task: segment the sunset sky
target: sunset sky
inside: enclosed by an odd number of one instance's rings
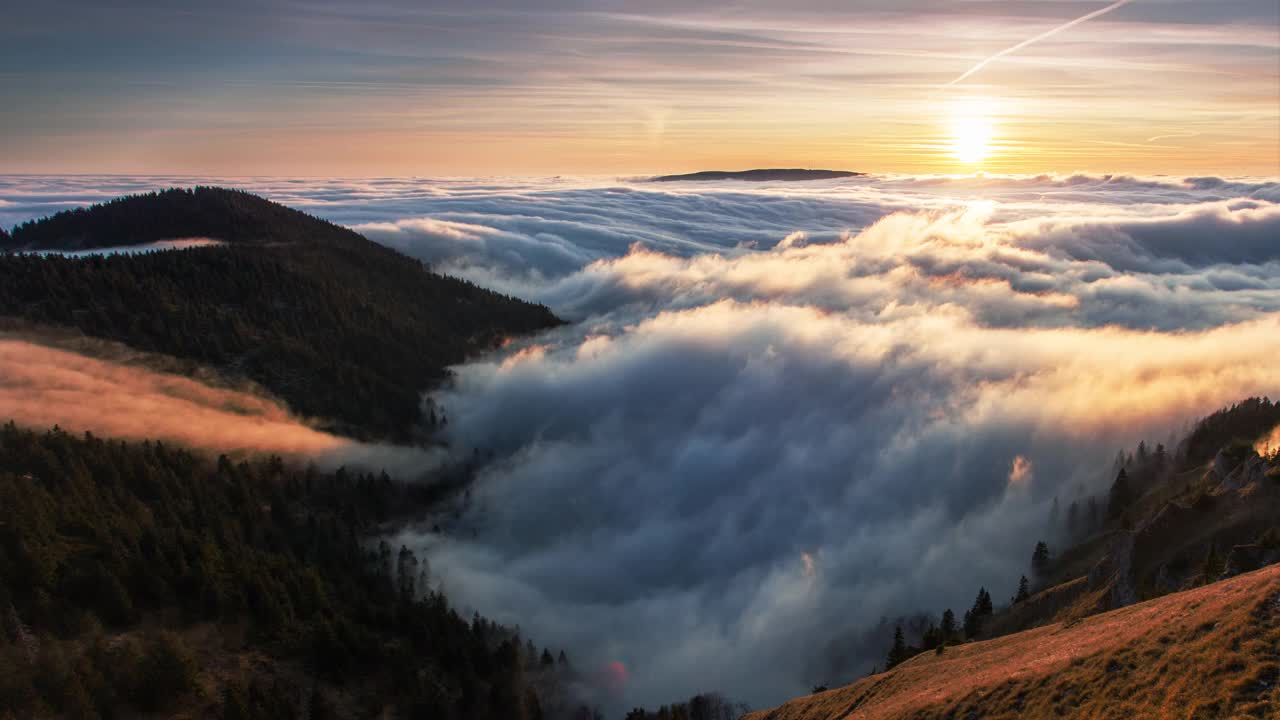
[[[802,166],[913,173],[1124,171],[1134,173],[1273,175],[1280,173],[1280,21],[1277,0],[1133,0],[998,58],[955,83],[985,59],[1110,5],[1092,0],[818,0],[687,3],[662,0],[347,1],[263,0],[175,5],[147,0],[45,0],[8,4],[0,30],[0,173],[203,173],[331,175],[619,174],[765,166]]]

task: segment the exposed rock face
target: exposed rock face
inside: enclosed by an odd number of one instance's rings
[[[1087,586],[1092,591],[1107,590],[1105,609],[1117,609],[1137,602],[1137,595],[1134,585],[1132,567],[1134,544],[1134,534],[1128,531],[1117,533],[1110,550],[1090,571],[1087,578]]]
[[[1223,579],[1255,570],[1274,563],[1280,560],[1280,550],[1267,548],[1259,544],[1235,545],[1227,555],[1224,571],[1222,575]]]
[[[1264,479],[1268,466],[1267,461],[1254,453],[1242,459],[1238,453],[1223,449],[1215,456],[1209,471],[1218,484],[1218,492],[1222,493],[1236,491],[1254,482],[1258,482]]]

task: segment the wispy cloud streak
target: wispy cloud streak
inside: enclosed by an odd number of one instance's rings
[[[1082,16],[1009,47],[984,59],[956,78],[950,81],[947,85],[955,85],[963,81],[980,71],[993,62],[1043,40],[1058,34],[1078,25],[1111,12],[1132,2],[1134,0],[1119,0],[1107,6]]]

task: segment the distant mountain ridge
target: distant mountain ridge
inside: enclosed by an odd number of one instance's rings
[[[742,171],[704,171],[686,174],[666,175],[650,178],[655,182],[735,180],[757,182],[782,181],[804,181],[834,179],[862,176],[866,173],[837,170],[813,169],[754,169]]]
[[[231,378],[248,377],[283,399],[297,412],[323,421],[328,429],[360,437],[406,439],[415,426],[431,426],[440,419],[421,415],[420,393],[447,377],[448,368],[513,336],[552,327],[562,323],[546,307],[527,303],[430,270],[421,263],[345,228],[242,191],[200,186],[132,196],[18,225],[3,243],[6,250],[76,250],[137,245],[176,238],[203,237],[224,241],[222,245],[140,254],[76,258],[0,253],[0,314],[40,325],[77,329],[84,334],[208,365]]]

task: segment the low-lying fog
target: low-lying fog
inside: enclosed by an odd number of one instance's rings
[[[714,689],[761,707],[822,683],[845,683],[882,660],[888,639],[863,632],[884,616],[967,607],[982,584],[998,599],[1010,597],[1045,526],[1050,504],[1104,488],[1115,451],[1143,439],[1165,442],[1189,420],[1240,398],[1280,391],[1280,184],[1271,181],[1075,176],[945,178],[890,176],[790,184],[706,183],[651,184],[619,180],[221,180],[347,225],[446,271],[549,306],[573,324],[457,369],[457,383],[433,398],[448,410],[450,438],[458,452],[495,451],[463,517],[439,535],[410,533],[399,540],[427,548],[433,572],[455,602],[521,627],[541,643],[566,647],[584,669],[620,662],[628,674],[598,698],[608,708],[651,705]],[[9,224],[66,206],[193,180],[181,178],[9,178],[0,178],[0,223]]]

